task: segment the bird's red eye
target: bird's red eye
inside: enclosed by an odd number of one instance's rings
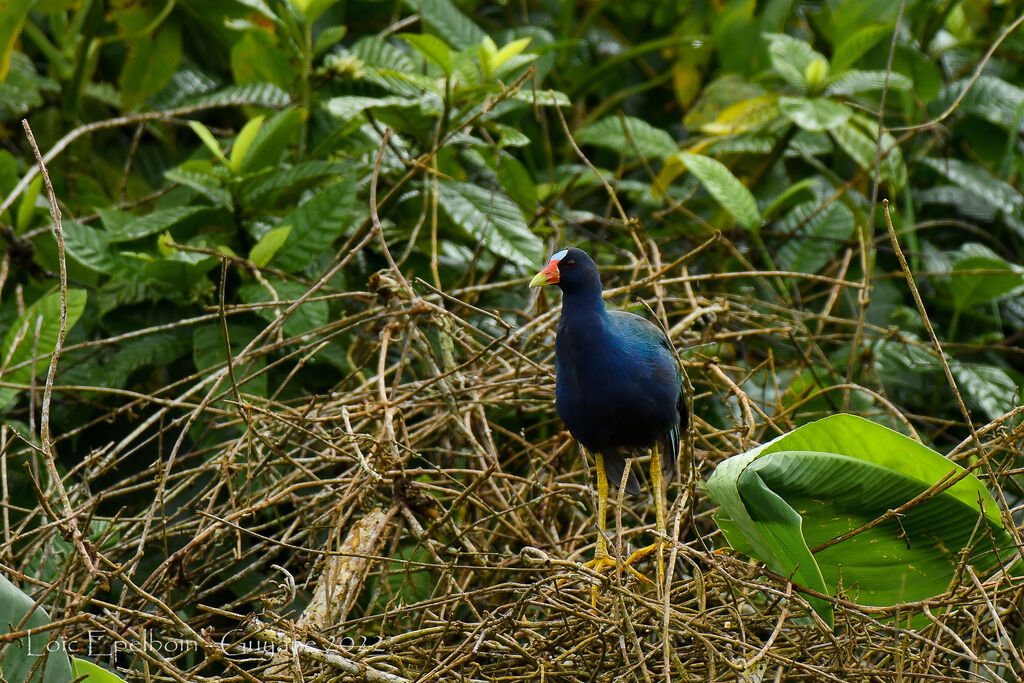
[[[568,261],[563,264],[563,265],[567,267],[572,267],[575,265],[574,261]]]

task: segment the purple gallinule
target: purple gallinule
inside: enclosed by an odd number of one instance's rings
[[[635,552],[626,561],[627,566],[642,556],[657,550],[659,586],[664,572],[661,549],[665,531],[664,480],[671,477],[679,450],[680,437],[688,425],[688,416],[680,374],[671,344],[662,329],[644,318],[628,312],[605,310],[597,264],[583,251],[575,247],[555,252],[547,266],[530,281],[531,287],[556,283],[564,295],[556,339],[556,410],[573,437],[596,458],[599,509],[598,516],[599,533],[593,562],[586,563],[599,571],[617,563],[608,556],[606,537],[606,515],[609,482],[619,485],[629,456],[651,448],[650,472],[656,510],[658,542]],[[633,495],[642,492],[634,472],[627,473],[626,490]]]

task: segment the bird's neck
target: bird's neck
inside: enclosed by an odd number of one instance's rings
[[[561,317],[561,325],[568,325],[585,324],[592,334],[599,334],[604,330],[607,314],[600,289],[592,290],[591,289],[563,292],[563,299]]]

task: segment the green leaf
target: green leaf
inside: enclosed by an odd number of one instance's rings
[[[1021,392],[1016,382],[1003,370],[992,365],[963,363],[955,361],[950,364],[950,369],[956,380],[959,389],[964,396],[968,404],[980,410],[988,420],[995,420],[1012,411],[1020,402]]]
[[[314,53],[318,55],[328,49],[332,47],[343,39],[347,33],[347,27],[342,24],[337,26],[330,26],[323,29],[316,38],[314,46]]]
[[[425,24],[432,32],[444,39],[447,44],[459,50],[465,50],[481,44],[486,34],[479,26],[463,13],[449,0],[406,0],[406,4],[414,11],[420,14]]]
[[[229,86],[213,92],[200,94],[182,101],[182,105],[206,108],[249,105],[276,108],[284,107],[290,103],[290,99],[287,93],[276,85],[266,82],[257,82]]]
[[[249,260],[259,266],[266,266],[277,252],[283,246],[292,230],[292,226],[286,225],[271,230],[264,234],[252,248],[249,255]]]
[[[829,83],[825,90],[826,95],[845,95],[874,90],[882,90],[886,84],[886,73],[882,71],[847,71]],[[910,90],[913,84],[910,78],[892,71],[888,76],[888,89],[893,90]]]
[[[356,191],[355,177],[350,177],[322,190],[316,195],[298,207],[282,220],[280,227],[290,226],[291,230],[281,248],[276,251],[271,261],[275,267],[289,272],[300,271],[324,251],[349,227],[354,215]]]
[[[544,258],[544,245],[540,238],[533,234],[525,222],[518,207],[504,195],[497,191],[485,189],[473,184],[441,178],[438,183],[438,201],[453,222],[492,252],[524,268],[533,267]]]
[[[625,153],[628,158],[633,158],[639,154],[648,159],[666,159],[678,151],[678,145],[669,133],[638,118],[627,116],[609,116],[585,127],[576,134],[578,142],[609,149],[617,153]]]
[[[16,640],[4,649],[4,653],[0,660],[0,670],[7,681],[39,683],[66,683],[73,679],[71,664],[59,636],[52,644],[48,645],[52,630],[43,630],[34,635]],[[43,609],[34,607],[34,601],[4,576],[0,574],[0,622],[8,631],[13,626],[21,625],[27,613],[32,612],[21,628],[26,629],[46,626],[50,621]],[[39,666],[38,671],[29,678],[30,673],[40,662],[40,657],[45,657],[45,665]],[[0,406],[5,402],[0,399]]]
[[[142,216],[131,216],[115,230],[111,230],[108,223],[108,243],[115,243],[131,241],[162,232],[194,216],[218,210],[208,206],[181,206],[157,210]],[[109,212],[101,211],[101,216]]]
[[[29,384],[33,377],[38,377],[47,370],[50,356],[56,345],[60,324],[60,292],[54,292],[31,306],[15,320],[7,332],[0,353],[0,380],[9,383],[23,385]],[[70,289],[67,293],[67,330],[71,330],[84,311],[87,298],[86,290]],[[7,406],[20,390],[12,387],[0,387],[0,409]]]
[[[280,162],[297,136],[306,118],[306,111],[298,109],[290,108],[275,114],[263,123],[256,133],[246,154],[240,163],[240,173],[251,173],[270,167],[276,167]]]
[[[760,215],[756,201],[752,193],[721,163],[711,158],[686,152],[678,152],[677,157],[700,181],[710,195],[732,215],[743,228],[752,233],[757,233],[760,226]]]
[[[271,83],[285,90],[290,89],[298,76],[297,68],[293,66],[286,51],[280,47],[277,37],[267,30],[253,29],[245,32],[231,47],[230,58],[231,69],[237,84],[260,82]]]
[[[829,130],[830,135],[854,160],[861,168],[873,172],[876,150],[877,123],[859,114],[854,114],[848,121]],[[896,189],[902,188],[907,182],[907,169],[900,149],[895,143],[895,139],[888,133],[884,133],[881,138],[879,147],[883,153],[889,153],[881,159],[880,174],[882,179],[888,179]]]
[[[970,256],[957,260],[950,273],[950,285],[954,307],[960,311],[969,310],[999,300],[1024,288],[1024,269],[1008,262],[993,254],[988,256]]]
[[[851,108],[843,104],[822,98],[788,97],[779,97],[779,108],[782,113],[801,128],[814,132],[829,130],[844,123],[852,116],[853,112]]]
[[[430,34],[423,34],[401,33],[396,36],[406,42],[430,62],[437,66],[448,76],[453,75],[452,49],[444,41]]]
[[[182,59],[182,45],[181,26],[178,20],[170,16],[150,35],[141,36],[130,46],[128,58],[120,76],[122,106],[128,109],[135,108],[151,95],[155,94],[167,84],[176,71]]]
[[[878,42],[887,37],[891,38],[894,28],[894,24],[879,24],[866,26],[857,30],[843,39],[836,47],[831,60],[831,67],[833,72],[838,74],[845,71],[862,56],[874,47]]]
[[[0,6],[0,82],[6,80],[10,65],[11,55],[15,43],[20,33],[24,22],[33,3],[33,0],[9,0]]]
[[[1003,80],[983,73],[972,85],[970,79],[962,79],[947,86],[933,105],[938,110],[945,110],[956,101],[966,86],[971,86],[959,104],[960,110],[973,114],[1012,131],[1024,130],[1024,90]]]
[[[224,154],[219,143],[206,126],[200,122],[195,120],[191,120],[187,123],[197,135],[203,143],[216,158],[226,165],[230,167],[230,162]]]
[[[840,253],[854,233],[855,227],[853,214],[845,204],[836,201],[821,209],[818,200],[797,205],[778,225],[776,229],[787,237],[778,250],[778,263],[793,272],[817,273]]]
[[[223,185],[221,180],[206,173],[202,173],[180,167],[165,172],[164,177],[169,181],[184,185],[209,198],[216,204],[222,206],[230,211],[233,210],[233,202],[230,192]]]
[[[259,206],[286,191],[297,192],[325,178],[339,175],[350,168],[344,163],[319,160],[310,160],[288,168],[274,169],[246,181],[241,188],[241,203],[250,208]]]
[[[283,324],[283,332],[290,337],[298,337],[326,325],[329,317],[328,301],[307,301],[298,306]],[[285,303],[275,308],[263,308],[256,311],[258,315],[269,322],[273,321],[288,308],[290,303],[301,298],[307,291],[307,287],[299,283],[268,278],[267,284],[275,290],[276,300]],[[248,304],[271,302],[274,298],[263,283],[248,283],[239,288],[239,295]]]
[[[819,60],[827,64],[824,56],[814,50],[808,43],[785,34],[769,33],[764,36],[769,42],[768,50],[773,70],[789,84],[805,91],[810,87],[807,76],[812,65]]]
[[[248,121],[236,137],[231,149],[229,163],[231,170],[236,174],[240,172],[242,167],[242,163],[251,147],[266,117],[261,115],[253,118]]]
[[[980,480],[969,474],[949,488],[905,510],[898,519],[890,519],[841,542],[812,551],[910,501],[951,474],[962,473],[961,467],[916,441],[858,416],[839,414],[806,425],[719,465],[707,483],[708,492],[721,506],[716,515],[729,542],[751,554],[775,572],[805,586],[834,595],[841,591],[859,604],[887,606],[925,599],[946,591],[966,552],[971,563],[986,576],[1014,555],[1013,543],[1003,526],[999,508]],[[831,604],[810,599],[814,610],[831,625]]]
[[[71,661],[72,674],[74,678],[85,677],[81,679],[80,683],[125,683],[124,679],[109,671],[87,660],[72,656]]]
[[[1024,207],[1024,197],[1010,184],[998,178],[979,166],[956,158],[940,158],[925,157],[920,162],[941,174],[960,187],[1001,211],[1012,214]]]

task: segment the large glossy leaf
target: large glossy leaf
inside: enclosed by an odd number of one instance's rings
[[[528,269],[544,258],[544,243],[533,233],[525,222],[519,209],[508,197],[496,190],[488,190],[474,184],[444,179],[438,182],[438,197],[439,203],[455,224],[479,241],[492,252]]]
[[[0,659],[0,670],[5,681],[24,683],[66,683],[73,679],[71,664],[59,637],[50,644],[51,631],[44,630],[29,637],[16,640],[4,649],[4,654]],[[37,607],[23,625],[22,620],[33,608],[33,600],[19,589],[4,576],[0,575],[0,626],[4,633],[10,633],[12,628],[20,630],[44,626],[50,621],[42,609]],[[46,663],[36,668],[36,673],[29,677],[31,671],[41,660]]]
[[[973,114],[1010,130],[1020,130],[1024,125],[1024,89],[993,76],[983,74],[975,80],[963,79],[952,83],[944,88],[934,105],[938,109],[944,110],[954,103],[966,87],[971,86],[959,104],[960,110]]]
[[[734,216],[738,223],[750,232],[757,232],[760,226],[760,215],[756,201],[752,193],[732,173],[725,165],[718,161],[701,155],[684,152],[678,152],[676,156],[700,181],[710,195],[730,213]]]
[[[131,241],[162,232],[194,216],[218,210],[208,206],[180,206],[165,209],[161,209],[139,216],[132,216],[115,230],[111,229],[110,224],[105,220],[107,227],[107,238],[109,243],[115,243]],[[110,210],[101,210],[101,215],[108,214]]]
[[[629,157],[635,157],[638,153],[649,159],[665,159],[677,152],[679,146],[669,133],[638,118],[626,116],[610,116],[585,127],[577,133],[577,140],[581,143],[593,145],[625,154]]]
[[[715,515],[732,546],[765,563],[771,570],[809,588],[874,606],[889,606],[931,597],[946,591],[966,551],[969,561],[984,575],[1013,558],[1015,551],[1012,540],[1004,529],[998,506],[983,484],[973,475],[903,511],[901,515],[832,545],[819,548],[901,506],[963,468],[908,437],[857,416],[838,414],[806,425],[746,453],[722,462],[707,482],[709,494],[722,506]],[[811,599],[811,606],[830,624],[833,612],[828,602]]]
[[[278,249],[271,260],[273,266],[289,272],[302,269],[329,247],[349,226],[354,215],[356,190],[354,178],[350,177],[326,188],[297,208],[282,220],[280,227],[292,226],[282,247]]]
[[[80,680],[80,683],[124,683],[124,679],[109,671],[87,660],[72,656],[71,661],[74,677]],[[78,677],[85,677],[81,679]]]

